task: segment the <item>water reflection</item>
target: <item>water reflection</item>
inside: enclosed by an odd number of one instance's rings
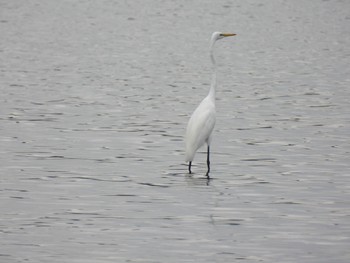
[[[209,186],[211,181],[215,179],[211,177],[207,178],[206,173],[199,177],[195,174],[186,174],[184,175],[187,183],[190,186]]]

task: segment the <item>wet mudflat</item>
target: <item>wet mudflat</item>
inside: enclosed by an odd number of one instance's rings
[[[150,2],[140,1],[3,1],[0,5],[1,14],[0,117],[0,203],[0,262],[333,262],[349,262],[350,258],[349,100],[350,8],[348,1],[244,1],[154,1]],[[188,176],[184,158],[183,134],[190,114],[207,92],[210,84],[210,61],[207,53],[210,35],[214,31],[229,31],[237,33],[236,37],[218,42],[215,49],[218,63],[217,119],[212,148],[212,181],[205,180],[205,148],[197,154],[193,167],[194,175]]]

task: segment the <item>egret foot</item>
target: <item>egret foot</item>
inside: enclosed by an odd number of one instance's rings
[[[190,174],[192,174],[191,168],[192,162],[190,160],[189,165],[189,169],[188,167],[189,173]]]
[[[207,151],[207,167],[208,169],[206,175],[209,180],[210,176],[209,178],[210,168],[210,148],[208,144]]]

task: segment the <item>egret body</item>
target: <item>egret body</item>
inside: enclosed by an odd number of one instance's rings
[[[205,144],[207,145],[207,167],[208,169],[206,175],[209,179],[210,165],[210,145],[212,137],[212,132],[214,128],[216,119],[215,101],[216,83],[217,85],[216,76],[216,63],[213,51],[215,42],[220,39],[227,37],[237,35],[232,33],[228,33],[214,32],[212,35],[210,45],[210,56],[213,68],[212,71],[212,75],[211,86],[208,95],[203,99],[199,105],[195,110],[191,116],[187,126],[186,133],[186,155],[185,159],[189,164],[188,169],[190,174],[192,173],[191,168],[192,162],[194,158],[196,152],[199,148]]]

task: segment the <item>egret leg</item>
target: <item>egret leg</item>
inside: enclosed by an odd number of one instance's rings
[[[208,144],[207,151],[207,165],[208,169],[206,175],[209,180],[210,176],[209,178],[210,168],[210,147]]]
[[[189,165],[189,169],[188,167],[189,173],[190,174],[192,174],[191,168],[192,162],[190,160]]]

